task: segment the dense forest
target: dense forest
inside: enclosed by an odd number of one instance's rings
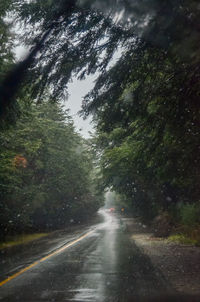
[[[1,120],[0,148],[0,225],[1,239],[10,234],[58,229],[76,223],[83,223],[92,216],[103,203],[103,194],[98,188],[98,176],[96,175],[95,158],[91,150],[89,142],[81,137],[75,130],[72,119],[69,113],[59,101],[52,101],[48,95],[41,103],[36,102],[29,93],[28,85],[22,85],[21,90],[15,102],[9,106]],[[13,47],[14,40],[9,23],[2,18],[1,23],[1,80],[5,77],[15,62]],[[5,1],[5,13],[9,4]],[[3,9],[2,17],[6,16]]]
[[[24,105],[22,113],[15,126],[1,132],[0,139],[1,143],[0,172],[1,193],[0,191],[1,205],[0,217],[1,225],[1,234],[9,232],[51,229],[54,228],[60,228],[74,222],[81,222],[85,220],[99,208],[102,202],[102,196],[97,190],[96,185],[92,179],[94,177],[93,166],[93,160],[89,151],[89,147],[85,141],[75,132],[72,121],[67,112],[63,111],[62,107],[55,103],[44,102],[40,105],[31,104],[26,110],[27,105]]]
[[[118,193],[125,204],[135,213],[148,220],[153,218],[160,213],[167,213],[172,220],[198,229],[200,213],[200,151],[199,139],[200,129],[200,95],[199,21],[200,11],[198,1],[145,1],[122,1],[115,6],[115,1],[56,1],[31,1],[27,2],[12,0],[2,2],[1,21],[2,55],[0,71],[1,83],[0,89],[1,95],[1,200],[3,229],[9,220],[11,224],[17,219],[19,225],[62,224],[64,216],[70,218],[80,212],[83,216],[89,206],[93,212],[101,203],[101,195],[94,183],[98,176],[91,176],[92,159],[87,150],[87,144],[75,132],[69,116],[64,112],[59,104],[67,95],[67,85],[74,75],[83,81],[87,75],[99,73],[94,87],[83,100],[82,115],[86,117],[92,114],[96,129],[96,135],[91,141],[93,152],[100,156],[100,165],[103,177],[100,188],[109,188]],[[15,64],[12,52],[12,35],[5,17],[10,13],[23,28],[18,38],[30,49],[28,56],[19,63]],[[111,61],[117,50],[120,54],[117,60]],[[31,206],[27,206],[27,200],[31,200]]]

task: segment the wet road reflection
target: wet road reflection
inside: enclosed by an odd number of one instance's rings
[[[112,301],[134,301],[151,300],[167,294],[170,289],[160,273],[154,269],[149,259],[130,240],[124,224],[120,218],[115,214],[102,210],[98,213],[103,217],[103,222],[95,226],[91,227],[92,231],[89,235],[66,250],[47,259],[6,284],[0,288],[0,301],[28,301],[32,302],[47,301],[78,301],[82,302],[87,301],[107,302]]]
[[[117,218],[113,214],[109,214],[102,210],[100,213],[104,218],[105,222],[100,224],[90,236],[92,237],[96,237],[99,239],[97,245],[93,251],[88,255],[83,267],[81,274],[77,278],[80,288],[74,290],[75,296],[71,301],[107,301],[106,296],[106,289],[113,283],[115,283],[115,279],[111,281],[112,276],[116,276],[116,232],[119,227],[119,223]]]
[[[101,210],[100,214],[104,216],[105,222],[100,225],[90,237],[98,237],[98,242],[92,252],[88,255],[80,274],[77,278],[77,283],[80,287],[72,291],[76,294],[70,301],[134,301],[138,301],[138,299],[156,299],[168,293],[169,289],[160,273],[155,271],[149,259],[143,255],[136,245],[132,244],[129,239],[122,221],[112,213],[111,214]]]

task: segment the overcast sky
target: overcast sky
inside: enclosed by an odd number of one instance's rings
[[[81,81],[74,79],[73,82],[68,85],[69,90],[68,88],[69,97],[67,101],[65,103],[66,108],[69,108],[72,116],[74,120],[74,123],[77,129],[85,138],[89,138],[90,136],[89,132],[94,132],[94,130],[91,123],[91,117],[90,117],[85,120],[83,120],[83,118],[78,115],[78,111],[81,109],[82,99],[90,90],[94,85],[95,76],[90,76],[86,79]]]
[[[74,121],[74,125],[75,125],[77,131],[85,138],[89,138],[90,136],[90,132],[94,133],[94,131],[93,127],[91,123],[92,118],[90,117],[85,120],[84,121],[82,117],[80,117],[78,113],[81,109],[82,100],[83,98],[91,89],[94,85],[95,77],[94,75],[92,76],[88,76],[85,80],[79,81],[74,78],[72,83],[69,83],[68,87],[68,91],[69,95],[68,100],[66,100],[64,104],[66,108],[66,109],[70,109],[70,113]],[[27,52],[24,47],[25,46],[16,46],[15,51],[17,59],[20,59],[24,57],[27,53]],[[120,57],[121,53],[121,49],[117,50],[119,51],[116,51],[111,61],[108,66],[112,66],[117,60]]]
[[[78,111],[81,110],[82,99],[90,90],[93,87],[95,78],[94,76],[90,76],[86,79],[81,81],[74,79],[72,83],[69,83],[68,87],[68,91],[69,95],[68,99],[64,104],[67,109],[70,109],[70,113],[73,118],[76,129],[83,137],[87,138],[91,137],[90,136],[89,132],[94,132],[94,130],[91,124],[91,117],[86,119],[87,120],[83,120],[83,118],[78,115]],[[15,51],[17,59],[20,59],[24,57],[27,53],[27,52],[23,46],[19,46],[15,48]]]
[[[83,118],[79,116],[78,116],[77,112],[81,109],[82,99],[91,89],[94,85],[95,77],[94,75],[92,76],[88,76],[85,80],[79,81],[75,79],[74,79],[73,83],[68,84],[69,90],[68,89],[69,94],[69,98],[67,102],[64,104],[66,104],[66,108],[69,108],[73,117],[75,125],[78,131],[86,138],[89,138],[90,136],[88,132],[94,132],[94,130],[91,124],[91,117],[86,120],[83,120]],[[108,66],[109,67],[110,67],[117,62],[116,61],[120,58],[122,51],[120,47],[114,54],[112,59]],[[82,129],[81,133],[79,129]],[[98,74],[96,74],[97,78]]]

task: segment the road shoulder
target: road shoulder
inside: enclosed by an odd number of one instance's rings
[[[0,250],[0,265],[1,269],[0,276],[0,281],[4,280],[10,276],[14,274],[38,260],[45,257],[66,245],[82,236],[90,230],[92,226],[89,223],[84,225],[75,225],[69,228],[52,232],[48,235],[42,238],[23,244],[7,248]]]
[[[156,269],[160,270],[165,278],[172,286],[176,291],[183,295],[200,295],[200,247],[197,247],[189,245],[185,245],[168,241],[167,239],[154,237],[151,231],[144,225],[137,220],[132,218],[124,218],[123,220],[126,225],[128,231],[131,239],[142,251],[146,255],[149,257],[153,265]]]

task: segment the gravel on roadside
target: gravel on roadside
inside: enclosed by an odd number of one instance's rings
[[[131,240],[133,240],[137,246],[141,249],[143,253],[149,257],[153,265],[156,269],[160,270],[163,275],[166,279],[176,291],[183,295],[200,295],[200,247],[191,246],[173,242],[169,242],[167,239],[154,237],[153,234],[149,228],[141,223],[137,219],[131,218],[122,218],[130,235]]]

